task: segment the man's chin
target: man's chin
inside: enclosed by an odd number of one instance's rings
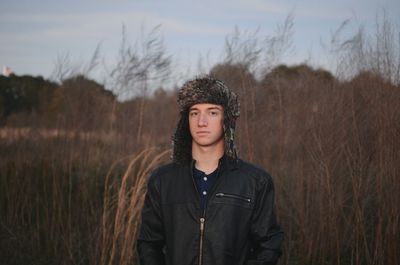
[[[200,147],[206,147],[217,146],[220,141],[221,140],[216,140],[208,139],[202,138],[204,139],[197,139],[195,140],[195,144],[199,146]]]
[[[196,144],[200,147],[207,147],[212,146],[216,143],[213,142],[207,141],[196,141]]]

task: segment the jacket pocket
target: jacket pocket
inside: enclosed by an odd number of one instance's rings
[[[241,195],[232,194],[228,193],[218,192],[215,196],[219,198],[225,198],[229,199],[238,200],[249,203],[249,205],[252,201],[251,198],[246,197]]]

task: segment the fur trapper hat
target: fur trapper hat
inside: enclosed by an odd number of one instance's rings
[[[225,156],[232,159],[237,160],[237,151],[234,142],[235,126],[236,120],[239,116],[239,102],[236,94],[232,91],[221,81],[210,76],[206,76],[202,77],[198,77],[192,80],[187,81],[178,91],[178,103],[180,112],[180,116],[175,133],[173,137],[173,152],[172,157],[173,161],[182,164],[192,161],[192,155],[191,151],[192,145],[192,138],[190,132],[188,117],[190,107],[196,104],[205,103],[220,105],[224,108],[224,119],[223,123],[225,147]]]

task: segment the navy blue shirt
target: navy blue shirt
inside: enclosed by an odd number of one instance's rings
[[[215,181],[217,176],[218,168],[214,171],[208,175],[194,167],[193,168],[193,175],[196,185],[198,191],[200,196],[201,209],[204,211],[206,202],[208,194],[211,190],[211,188]]]

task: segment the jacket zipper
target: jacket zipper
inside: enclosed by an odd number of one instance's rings
[[[203,217],[201,218],[200,219],[200,238],[199,255],[199,265],[202,265],[203,251],[203,244],[204,232],[205,218]]]
[[[204,236],[205,220],[205,216],[207,205],[208,200],[206,200],[205,207],[199,220],[200,222],[200,233],[199,252],[199,265],[202,265],[203,261],[203,246]],[[200,196],[195,182],[194,179],[193,172],[194,162],[192,159],[191,167],[190,167],[193,184],[195,188],[199,200],[200,202]],[[221,174],[220,173],[220,167],[221,165],[219,161],[218,166],[218,171],[217,175]],[[214,190],[217,183],[214,183]]]
[[[243,196],[231,194],[227,194],[221,192],[216,194],[216,197],[224,197],[238,199],[246,202],[251,203],[251,199]]]
[[[203,247],[204,229],[205,221],[205,217],[204,219],[205,213],[205,208],[204,210],[201,214],[199,221],[200,225],[200,233],[199,252],[199,265],[202,265]],[[193,161],[192,161],[190,169],[191,171],[191,175],[194,187],[195,188],[198,199],[200,202],[200,197],[196,184],[194,180],[193,171],[194,164]]]

